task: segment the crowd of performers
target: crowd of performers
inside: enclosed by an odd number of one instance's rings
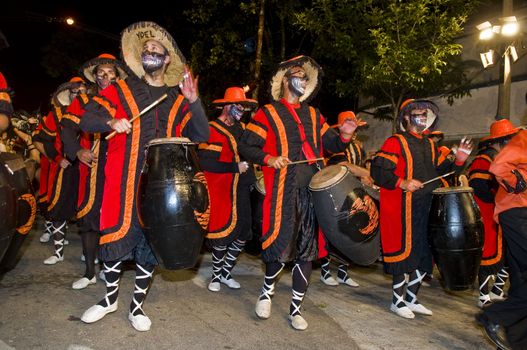
[[[411,319],[417,314],[432,315],[432,311],[417,300],[418,291],[426,275],[432,273],[433,261],[427,237],[427,221],[433,190],[442,185],[442,181],[424,182],[453,171],[457,174],[468,168],[468,183],[473,189],[485,226],[485,243],[479,277],[479,306],[485,310],[478,318],[491,337],[502,346],[523,349],[527,346],[527,289],[526,134],[504,119],[492,123],[490,135],[480,142],[477,154],[470,164],[465,164],[472,150],[472,141],[464,139],[453,149],[437,146],[443,134],[433,130],[439,115],[438,107],[429,100],[407,100],[401,105],[398,122],[401,131],[388,138],[373,158],[367,160],[355,131],[365,123],[348,110],[340,114],[336,125],[330,127],[318,109],[309,105],[319,90],[323,76],[321,67],[310,57],[299,56],[279,64],[270,84],[271,102],[258,108],[258,101],[247,98],[242,87],[229,87],[222,98],[212,102],[221,112],[215,120],[209,121],[198,95],[197,82],[171,35],[153,22],[138,22],[126,28],[121,36],[122,62],[110,54],[102,54],[86,62],[80,70],[82,74],[59,86],[52,99],[52,109],[41,121],[33,135],[19,134],[40,164],[38,199],[45,226],[40,242],[53,241],[54,252],[43,264],[54,265],[64,260],[68,221],[76,219],[81,237],[85,270],[82,277],[72,283],[72,289],[83,289],[96,282],[96,260],[102,261],[101,279],[106,281],[106,293],[100,301],[86,310],[81,319],[86,323],[92,323],[117,310],[120,277],[123,261],[134,261],[136,266],[135,288],[129,310],[129,321],[139,331],[150,330],[151,321],[142,309],[157,262],[141,226],[137,213],[137,189],[147,143],[156,138],[186,137],[199,145],[199,161],[208,184],[211,211],[207,235],[212,251],[212,270],[208,290],[218,293],[222,284],[235,290],[241,287],[231,273],[238,257],[251,237],[251,191],[257,179],[263,178],[261,257],[266,266],[263,284],[255,306],[256,315],[262,319],[270,318],[276,279],[288,262],[292,268],[292,293],[289,315],[290,325],[297,330],[304,330],[309,326],[302,314],[302,303],[309,285],[313,262],[321,259],[321,281],[327,285],[360,286],[348,274],[348,263],[340,256],[336,279],[332,276],[329,267],[334,248],[327,243],[318,227],[309,185],[312,178],[322,167],[332,164],[343,164],[364,184],[380,192],[380,229],[385,272],[393,276],[393,296],[390,310],[401,317]],[[0,130],[6,130],[13,112],[5,80],[0,78]],[[249,111],[257,111],[246,125],[241,118]],[[497,333],[500,327],[505,329],[509,344]],[[510,275],[510,288],[507,298],[503,287]],[[146,109],[140,119],[130,120]]]

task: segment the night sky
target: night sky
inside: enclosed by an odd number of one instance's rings
[[[131,7],[130,2],[101,1],[97,2],[85,1],[33,1],[13,0],[4,5],[0,13],[0,30],[6,38],[10,47],[0,49],[0,70],[4,75],[15,94],[13,100],[14,108],[33,111],[39,108],[45,114],[49,109],[49,99],[56,87],[68,79],[64,77],[54,78],[48,74],[42,64],[43,48],[49,45],[53,37],[59,35],[91,35],[97,43],[91,46],[83,61],[87,61],[103,52],[108,52],[120,58],[118,37],[121,31],[134,22],[145,20],[153,21],[166,28],[168,22],[173,22],[182,17],[181,12],[169,10],[175,6],[183,7],[192,5],[190,1],[174,1],[170,3],[161,1],[146,2],[153,7]],[[78,23],[77,27],[70,27],[59,20],[69,16],[74,17]],[[171,30],[182,51],[188,56],[188,45],[181,45],[178,34]],[[67,72],[67,76],[75,76],[76,71]],[[61,54],[60,49],[56,49],[57,58]],[[167,15],[172,12],[179,15]]]

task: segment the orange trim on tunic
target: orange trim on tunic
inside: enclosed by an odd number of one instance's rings
[[[191,116],[192,118],[192,113],[190,112],[188,112],[183,118],[180,124],[180,134],[183,135],[183,131],[186,125],[190,120]]]
[[[396,255],[392,256],[384,256],[384,261],[390,263],[400,262],[405,259],[410,255],[412,247],[412,192],[407,191],[403,191],[405,210],[405,223],[406,229],[405,236],[404,249],[401,254]],[[403,148],[404,152],[406,156],[406,168],[407,172],[406,179],[411,179],[413,176],[413,159],[410,152],[408,144],[402,135],[397,134],[393,136],[395,136],[399,139]]]
[[[469,176],[469,181],[474,179],[491,180],[493,178],[491,174],[485,174],[476,172]]]
[[[0,92],[0,100],[5,101],[9,103],[11,103],[11,99],[9,94],[6,92]]]
[[[90,169],[90,176],[89,195],[88,200],[86,204],[77,214],[77,218],[79,219],[86,215],[92,208],[95,198],[97,187],[97,176],[98,162],[94,162],[92,167]],[[97,142],[97,140],[100,140],[100,133],[94,133],[94,143],[96,142],[97,144],[93,152],[97,158],[99,156],[100,142]]]
[[[252,131],[263,139],[265,140],[267,136],[267,131],[260,127],[252,123],[249,123],[246,128],[246,130]]]
[[[279,170],[279,176],[276,200],[276,203],[274,219],[274,227],[273,231],[266,240],[262,242],[262,248],[267,249],[276,239],[279,233],[281,225],[283,196],[286,175],[288,167],[286,167]],[[277,128],[281,146],[282,146],[282,156],[289,157],[286,131],[281,119],[275,109],[272,105],[268,105],[267,108]],[[267,236],[267,233],[263,234]]]
[[[220,146],[212,144],[202,143],[203,144],[199,144],[198,149],[203,150],[218,152],[221,152],[222,150],[222,146]]]
[[[397,164],[398,160],[397,156],[393,155],[391,155],[384,153],[379,153],[381,152],[377,153],[376,157],[382,157],[396,164]]]
[[[225,230],[217,232],[207,234],[206,237],[210,239],[216,239],[223,238],[231,234],[236,226],[237,220],[237,187],[239,179],[239,173],[235,173],[234,176],[231,195],[232,199],[231,220],[229,226]],[[237,164],[240,160],[237,148],[237,144],[236,140],[232,134],[227,130],[217,123],[213,121],[209,123],[215,128],[224,134],[224,136],[228,137],[233,147],[234,160]]]
[[[28,193],[21,195],[18,199],[18,200],[22,200],[27,202],[31,209],[30,215],[27,221],[23,224],[16,228],[17,232],[23,235],[26,235],[31,229],[35,220],[37,208],[36,207],[36,200],[34,196],[34,195]]]
[[[70,120],[76,124],[80,124],[80,118],[72,114],[68,113],[67,113],[63,115],[64,120],[65,119]]]
[[[486,266],[495,264],[501,260],[502,259],[503,251],[503,235],[502,231],[501,226],[498,226],[498,229],[496,233],[497,239],[496,255],[493,259],[488,259],[482,258],[480,265],[482,266]]]
[[[167,126],[167,132],[166,137],[171,137],[172,135],[172,130],[178,110],[179,110],[180,106],[184,99],[184,95],[179,95],[176,100],[169,113],[168,121]],[[181,130],[183,129],[182,127]]]
[[[106,100],[98,96],[94,96],[92,99],[107,110],[109,114],[113,117],[115,117],[116,111],[116,109],[112,107],[110,103]],[[139,113],[135,114],[133,115],[138,115]],[[121,84],[118,85],[122,86]],[[118,82],[120,81],[119,79]]]
[[[317,123],[316,116],[316,112],[315,108],[311,107],[309,107],[312,125],[313,140],[314,142],[315,147],[318,147],[317,137],[316,128]]]
[[[141,125],[141,119],[138,117],[132,125],[132,140],[128,166],[127,183],[125,191],[124,211],[123,216],[123,221],[118,230],[101,236],[100,240],[100,244],[110,243],[119,240],[125,236],[130,226],[132,218],[132,212],[134,197],[136,168],[139,149]],[[132,115],[138,115],[140,112],[138,107],[130,90],[124,80],[119,80],[118,83],[121,89],[131,111]]]
[[[59,172],[57,178],[53,199],[51,201],[48,206],[48,211],[51,211],[57,203],[60,196],[62,182],[63,174],[64,169],[63,168],[59,166]]]

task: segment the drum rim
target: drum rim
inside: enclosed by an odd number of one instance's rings
[[[190,139],[183,137],[171,137],[167,138],[156,138],[149,141],[146,146],[149,147],[149,146],[167,144],[190,144],[195,145],[198,143],[194,142],[193,143]]]
[[[330,185],[327,185],[323,187],[315,188],[312,187],[311,182],[312,180],[310,181],[309,188],[312,191],[323,191],[338,184],[343,181],[343,180],[350,171],[347,167],[339,164],[335,164],[324,168],[325,169],[332,166],[339,166],[345,170],[340,178]]]
[[[436,194],[440,194],[459,193],[473,193],[474,191],[472,187],[468,186],[453,186],[451,187],[441,187],[436,189],[431,193]]]

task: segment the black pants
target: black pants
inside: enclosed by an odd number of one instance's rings
[[[499,214],[499,222],[502,227],[503,232],[503,236],[506,242],[506,257],[510,270],[510,287],[507,300],[495,303],[485,309],[485,313],[492,321],[498,323],[504,327],[506,331],[507,338],[513,349],[527,350],[527,208],[514,208]]]

